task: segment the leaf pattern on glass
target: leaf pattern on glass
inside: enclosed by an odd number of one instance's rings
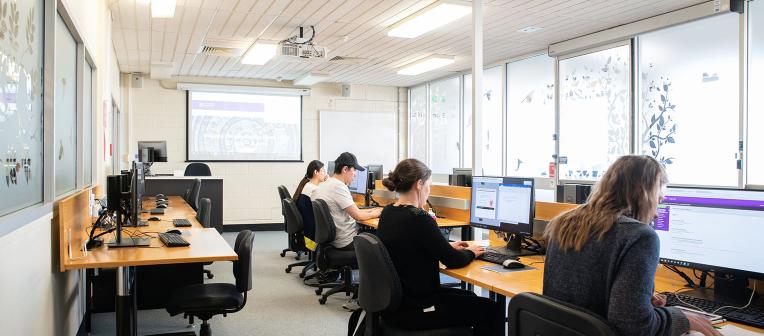
[[[16,50],[18,49],[18,44],[19,22],[19,11],[16,2],[11,2],[7,14],[7,27],[11,43],[12,48]]]
[[[5,39],[8,29],[6,22],[6,17],[8,10],[8,2],[1,0],[0,1],[0,40]]]
[[[34,5],[30,10],[26,22],[26,39],[27,45],[26,52],[31,55],[33,54],[33,47],[35,40],[36,25],[35,22],[36,21],[35,14],[35,10]]]
[[[653,74],[652,65],[642,74],[642,78],[649,80],[648,84],[642,89],[641,136],[641,140],[643,148],[643,153],[652,156],[665,166],[673,164],[677,159],[673,157],[667,157],[664,153],[667,147],[677,142],[677,125],[673,118],[677,106],[671,102],[671,88],[672,84],[670,79],[661,75]]]

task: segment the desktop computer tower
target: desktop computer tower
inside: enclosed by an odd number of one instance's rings
[[[582,204],[586,202],[591,192],[592,185],[574,184],[566,184],[564,185],[558,185],[557,188],[556,198],[558,203],[563,203]]]

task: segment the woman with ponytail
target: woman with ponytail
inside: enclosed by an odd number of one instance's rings
[[[489,299],[476,296],[474,293],[462,289],[441,287],[439,275],[439,262],[450,268],[458,268],[466,266],[478,255],[483,254],[484,248],[477,246],[471,246],[464,242],[449,243],[439,230],[436,222],[424,208],[430,193],[432,171],[421,161],[414,159],[407,159],[399,163],[383,182],[386,188],[399,194],[398,202],[386,206],[381,213],[377,234],[387,249],[399,277],[403,295],[402,301],[397,310],[383,313],[384,322],[402,329],[412,330],[457,327],[472,327],[476,336],[495,335],[501,320],[495,303]]]
[[[312,193],[317,189],[319,184],[327,179],[328,175],[324,164],[318,160],[313,160],[308,164],[306,172],[303,178],[300,182],[293,197],[300,212],[303,219],[304,229],[304,234],[306,246],[311,250],[315,250],[315,223],[311,201]]]

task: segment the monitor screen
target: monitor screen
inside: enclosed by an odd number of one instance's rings
[[[152,162],[167,162],[167,154],[166,141],[138,141],[138,148],[139,162],[143,162],[147,163]]]
[[[377,180],[382,180],[384,176],[383,164],[370,164],[366,167],[368,167],[368,172],[373,173],[374,173],[374,179]]]
[[[351,192],[353,193],[365,195],[367,191],[368,175],[368,169],[362,172],[361,171],[357,171],[356,177],[350,185],[348,186]]]
[[[534,215],[534,180],[530,178],[518,178],[474,176],[472,183],[472,191],[470,221],[472,226],[493,230],[515,233],[524,233],[533,234],[532,226]]]
[[[327,168],[327,172],[330,177],[334,175],[335,163],[335,161],[327,161],[327,165],[326,163]]]
[[[764,234],[764,192],[748,190],[729,190],[690,188],[668,188],[665,198],[658,208],[658,217],[653,225],[660,239],[660,259],[662,263],[699,269],[733,273],[740,273],[759,278],[764,277],[764,245],[760,242]]]

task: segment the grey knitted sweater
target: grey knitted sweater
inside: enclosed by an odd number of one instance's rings
[[[548,245],[544,273],[543,294],[584,308],[601,316],[621,336],[652,335],[670,336],[681,335],[689,330],[689,322],[682,312],[675,308],[654,308],[651,303],[654,286],[654,278],[659,258],[659,238],[651,227],[627,217],[621,217],[610,231],[606,233],[602,242],[592,237],[579,252],[573,250],[561,251],[552,239]]]

